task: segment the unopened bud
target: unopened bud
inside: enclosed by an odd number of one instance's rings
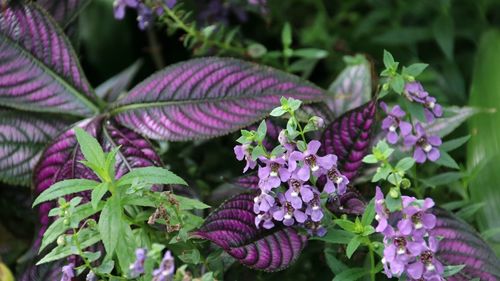
[[[66,240],[64,235],[60,235],[57,239],[57,241],[56,241],[58,246],[64,246],[66,244]]]
[[[312,123],[315,128],[319,129],[324,128],[325,124],[324,120],[320,117],[316,116],[314,116],[310,118],[310,122]]]
[[[389,190],[389,195],[393,198],[395,198],[393,199],[399,198],[400,194],[398,189],[396,188],[391,188],[390,192]]]
[[[401,187],[404,189],[410,188],[411,186],[411,181],[406,178],[403,178],[401,182]]]

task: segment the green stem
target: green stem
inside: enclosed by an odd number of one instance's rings
[[[375,281],[376,280],[375,277],[376,273],[375,268],[375,261],[373,245],[368,237],[366,237],[367,241],[368,242],[366,242],[369,249],[370,267],[370,279],[371,281]]]
[[[295,116],[295,115],[294,111],[290,111],[290,115],[292,120],[293,118],[296,123],[298,127],[299,131],[299,133],[303,141],[307,144],[306,137],[305,139],[305,134],[301,125],[299,121]]]
[[[78,232],[75,227],[74,229],[73,227],[73,239],[76,247],[78,251],[78,254],[82,259],[86,267],[91,271],[97,276],[98,275],[94,270],[89,261],[83,254],[83,249],[82,251],[81,246],[78,237]]]

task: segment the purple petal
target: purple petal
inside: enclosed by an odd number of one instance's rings
[[[409,122],[401,121],[399,122],[399,126],[401,133],[402,136],[405,136],[411,133],[412,129],[412,125]]]
[[[313,199],[314,198],[314,194],[311,190],[310,188],[306,187],[303,186],[302,188],[301,186],[300,193],[303,201],[307,203]]]
[[[427,136],[427,141],[433,146],[437,147],[441,145],[442,143],[442,141],[440,137],[436,136],[429,136],[428,138]]]
[[[434,162],[435,161],[439,159],[440,157],[440,151],[438,149],[434,148],[432,148],[430,152],[429,151],[428,156],[429,160]]]
[[[390,144],[394,144],[397,143],[398,139],[398,134],[395,132],[389,132],[387,135],[387,140]]]
[[[401,118],[405,116],[406,114],[401,108],[399,105],[395,105],[392,110],[391,112],[391,116],[392,115],[396,117]]]
[[[305,165],[299,169],[297,173],[298,178],[303,181],[305,181],[309,180],[310,176],[310,170],[309,166]]]
[[[319,141],[315,140],[311,141],[310,141],[307,146],[307,152],[311,154],[316,154],[319,149],[321,145],[321,143]]]
[[[413,157],[417,163],[424,163],[426,160],[426,154],[421,147],[416,147],[414,153]]]
[[[409,276],[413,278],[414,279],[419,279],[421,278],[423,273],[424,267],[423,263],[419,261],[420,262],[416,262],[408,266],[407,273],[408,271]]]

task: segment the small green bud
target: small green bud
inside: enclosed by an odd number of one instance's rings
[[[68,219],[64,219],[63,222],[64,225],[66,226],[70,224],[70,220]]]
[[[406,178],[403,178],[401,182],[401,187],[404,189],[410,188],[411,186],[411,181]]]
[[[388,83],[384,83],[382,86],[382,90],[387,91],[389,90],[389,84]]]
[[[63,216],[66,217],[70,215],[70,212],[67,210],[66,209],[63,213]]]
[[[396,199],[399,198],[400,194],[399,190],[397,189],[399,188],[394,187],[390,189],[389,194],[392,198]]]
[[[57,245],[60,246],[64,246],[66,243],[65,235],[60,235],[57,239]]]
[[[406,79],[409,81],[407,82],[414,82],[415,81],[415,77],[410,75],[409,75],[407,77],[406,75]]]
[[[95,228],[97,224],[95,220],[94,219],[90,219],[87,221],[87,225],[92,228]]]

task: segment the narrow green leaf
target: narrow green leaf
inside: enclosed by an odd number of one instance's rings
[[[95,187],[100,184],[97,182],[92,180],[82,179],[71,179],[67,180],[61,181],[54,184],[50,187],[44,191],[37,197],[32,206],[35,206],[43,202],[53,200],[63,196],[84,191],[89,190]]]
[[[436,163],[436,164],[451,168],[456,169],[460,169],[460,168],[456,162],[448,153],[444,151],[440,151],[440,158],[434,162]]]
[[[363,268],[350,268],[346,270],[335,276],[336,277],[332,280],[335,281],[355,281],[361,278],[369,273],[369,269]]]
[[[122,227],[122,211],[120,203],[120,198],[116,195],[112,195],[106,202],[102,211],[99,218],[98,227],[104,246],[106,250],[107,256],[112,257],[119,239],[122,239],[121,235]]]
[[[338,274],[348,269],[348,267],[341,261],[336,258],[336,253],[334,249],[330,248],[325,248],[324,253],[326,260],[327,264],[334,274]]]
[[[430,186],[430,187],[434,187],[442,185],[446,185],[459,180],[463,177],[462,173],[458,172],[448,172],[429,178],[425,179],[421,179],[422,182]]]
[[[120,228],[120,236],[117,242],[115,251],[117,256],[118,262],[123,273],[128,273],[130,264],[134,263],[135,255],[136,243],[133,234],[132,230],[127,222],[123,221],[120,225],[116,225],[115,227]]]
[[[316,236],[315,236],[310,239],[315,240],[319,240],[324,241],[331,244],[348,244],[350,240],[354,237],[354,234],[350,232],[344,230],[336,229],[330,228],[332,229],[328,229],[328,231],[326,235],[322,237]]]
[[[355,232],[356,228],[356,224],[348,220],[342,219],[337,219],[333,221],[343,229],[349,232]]]
[[[148,184],[173,184],[188,185],[183,179],[171,172],[163,168],[157,167],[146,167],[144,168],[137,168],[128,173],[119,179],[117,183],[118,186],[129,185],[133,183],[135,179],[140,179],[141,182]]]
[[[104,167],[105,163],[105,155],[101,146],[98,141],[85,131],[77,126],[74,130],[75,130],[76,137],[80,146],[82,152],[86,160],[91,163],[99,167]]]
[[[212,207],[198,200],[185,197],[177,195],[173,195],[178,202],[181,210],[182,210],[205,209],[210,208]]]
[[[465,264],[461,264],[463,265],[449,265],[444,267],[444,271],[442,276],[444,277],[448,277],[456,274],[460,272],[465,266]]]
[[[288,49],[290,46],[292,42],[292,33],[290,24],[288,22],[284,25],[281,36],[283,47],[284,45],[284,49]]]
[[[414,165],[415,161],[412,157],[406,157],[397,162],[396,169],[398,169],[400,171],[406,171],[410,169]]]
[[[448,152],[460,147],[466,143],[470,138],[472,136],[468,135],[463,137],[462,137],[445,142],[440,146],[440,150],[443,151]]]
[[[361,240],[360,236],[354,236],[348,244],[346,248],[346,254],[349,259],[351,258],[353,254],[361,244]]]
[[[372,222],[375,216],[374,200],[371,200],[368,205],[367,205],[363,214],[361,220],[362,225],[365,226],[371,225]]]
[[[109,184],[107,183],[102,183],[98,185],[92,190],[91,197],[91,203],[93,208],[96,209],[103,196],[105,195],[109,188]]]

